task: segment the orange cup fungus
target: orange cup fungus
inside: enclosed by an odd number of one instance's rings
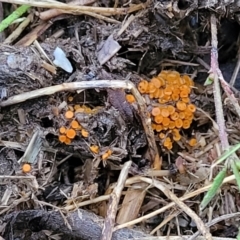
[[[74,129],[80,130],[81,128],[80,123],[79,125],[78,121],[74,120],[71,122],[71,127]]]
[[[66,132],[66,134],[67,138],[72,139],[74,139],[76,135],[76,131],[73,129],[68,129]]]
[[[191,138],[188,143],[189,143],[190,146],[193,147],[197,145],[197,141],[196,138]]]
[[[84,105],[80,106],[81,105],[76,105],[72,106],[69,106],[67,111],[65,112],[64,116],[67,121],[71,120],[70,121],[72,122],[69,122],[67,127],[63,126],[62,125],[59,129],[59,136],[58,138],[61,143],[64,143],[68,145],[71,144],[72,140],[79,134],[83,137],[85,137],[85,138],[89,136],[89,132],[85,129],[83,129],[80,123],[75,119],[74,118],[74,114],[80,112],[89,114],[94,112],[95,110],[96,109],[92,109]],[[95,148],[95,152],[97,151]]]
[[[108,149],[110,150],[107,150],[102,156],[102,160],[105,161],[112,155],[112,150]]]
[[[59,131],[61,134],[65,134],[66,133],[66,129],[63,125],[62,127],[60,127]]]
[[[134,103],[136,101],[134,96],[131,94],[126,94],[126,101],[130,103]]]
[[[86,138],[89,136],[89,132],[87,130],[83,129],[81,131],[82,136]]]
[[[70,110],[68,110],[65,114],[65,118],[68,119],[69,119],[73,118],[74,114],[74,112]]]
[[[93,153],[98,154],[99,152],[99,147],[96,145],[92,145],[91,147],[90,145],[90,149]]]
[[[22,172],[27,173],[29,173],[31,170],[32,169],[30,164],[28,163],[24,163],[22,166]]]
[[[161,111],[159,107],[154,107],[151,112],[152,116],[155,116],[153,117],[160,115]]]
[[[138,85],[138,89],[141,94],[148,94],[150,99],[153,99],[149,102],[154,103],[154,107],[150,108],[151,109],[152,127],[154,131],[156,131],[161,142],[164,147],[169,150],[172,149],[173,142],[181,140],[181,135],[179,131],[182,129],[186,129],[190,128],[196,109],[196,106],[190,102],[189,96],[194,85],[193,80],[187,75],[181,75],[176,71],[168,71],[164,70],[159,73],[158,76],[153,77],[150,81],[142,80]]]

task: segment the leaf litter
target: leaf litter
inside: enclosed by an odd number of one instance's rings
[[[0,229],[4,239],[18,238],[25,239],[28,234],[34,239],[63,239],[67,237],[74,239],[142,239],[151,235],[174,239],[181,236],[193,240],[200,233],[207,239],[224,239],[237,238],[239,223],[239,193],[238,186],[234,179],[238,179],[239,165],[238,161],[239,127],[238,101],[239,95],[239,5],[230,1],[214,2],[177,1],[117,2],[102,1],[97,3],[76,0],[73,4],[41,1],[32,6],[28,13],[35,11],[32,21],[18,36],[0,47],[0,72],[1,111],[0,116],[1,135],[0,142],[0,221],[4,227]],[[189,128],[179,127],[179,138],[167,123],[173,120],[166,111],[166,106],[181,106],[166,96],[160,100],[162,88],[156,80],[157,75],[162,82],[164,71],[168,80],[172,71],[190,77],[194,82],[188,100],[182,92],[183,100],[191,102],[196,108]],[[221,93],[224,125],[219,122],[218,100],[215,96],[215,72],[222,83]],[[152,108],[157,108],[166,118],[163,127],[151,117]],[[17,31],[18,23],[9,26],[3,33],[7,36]],[[138,86],[143,80],[150,84],[145,93],[140,94]],[[1,12],[11,12],[11,4],[1,5]],[[213,25],[217,28],[218,51],[213,49],[216,35]],[[39,20],[45,18],[51,20],[51,24]],[[214,80],[205,86],[204,82],[210,78]],[[24,172],[26,162],[31,168]],[[210,188],[210,184],[221,179],[218,183]],[[61,54],[56,55],[56,49],[62,49]],[[33,141],[37,133],[40,141]],[[218,55],[217,62],[213,55],[217,51]],[[216,63],[220,66],[221,74],[216,67]],[[215,26],[213,14],[218,21]],[[157,84],[157,89],[153,88],[152,83]],[[227,140],[229,149],[223,144]],[[65,116],[68,110],[72,115]],[[56,229],[55,222],[61,227]],[[214,74],[209,76],[209,69]],[[167,94],[175,89],[168,89]],[[13,0],[8,3],[19,3]],[[229,84],[224,83],[224,78]]]

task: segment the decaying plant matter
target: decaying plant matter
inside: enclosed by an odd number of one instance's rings
[[[240,146],[239,103],[239,58],[240,14],[238,1],[150,1],[143,2],[78,0],[70,1],[43,1],[5,0],[0,3],[0,36],[0,154],[0,235],[6,239],[50,239],[80,239],[151,239],[157,236],[173,239],[194,239],[201,234],[204,239],[229,239],[238,235],[239,219],[239,150]]]

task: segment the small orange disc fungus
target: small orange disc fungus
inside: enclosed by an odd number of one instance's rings
[[[191,121],[187,120],[189,119],[184,119],[183,122],[182,128],[184,129],[188,129],[190,127]]]
[[[190,87],[186,85],[182,85],[181,87],[180,85],[180,91],[185,91],[189,94],[191,90],[191,88]]]
[[[96,145],[92,145],[91,147],[90,145],[90,150],[94,153],[96,154],[99,153],[99,147]]]
[[[164,79],[168,78],[167,77],[167,74],[170,72],[168,70],[165,70],[161,71],[158,75],[158,77],[160,77]]]
[[[157,124],[161,124],[163,120],[163,116],[159,115],[157,116],[156,117],[155,115],[154,120]]]
[[[175,112],[175,108],[171,105],[168,105],[167,108],[169,112],[169,115],[173,114]]]
[[[179,118],[181,119],[185,119],[185,112],[179,112]]]
[[[106,161],[110,156],[111,156],[112,152],[110,149],[106,151],[102,156],[102,160]]]
[[[159,124],[156,124],[156,129],[154,129],[158,132],[161,132],[163,130],[163,126]]]
[[[76,135],[76,131],[73,129],[68,129],[66,132],[66,136],[70,139],[74,139],[74,138]]]
[[[188,110],[192,112],[195,112],[196,110],[196,106],[193,104],[189,104],[187,107]]]
[[[29,173],[31,170],[31,165],[28,163],[24,163],[22,166],[22,171],[25,173]]]
[[[184,75],[181,77],[185,80],[185,84],[190,87],[193,86],[193,81],[188,75]]]
[[[168,150],[172,149],[172,143],[170,138],[168,136],[163,143],[163,146],[167,148]]]
[[[180,78],[180,74],[176,71],[171,71],[167,74],[167,78],[166,76],[168,82],[172,82],[176,79]]]
[[[176,104],[177,109],[181,111],[183,111],[187,108],[186,103],[185,103],[182,101],[178,101]]]
[[[174,129],[176,126],[174,121],[170,121],[168,127],[170,129]]]
[[[181,138],[181,134],[180,136],[179,130],[175,129],[173,129],[172,132],[173,136],[173,140],[175,141],[179,141]]]
[[[154,107],[151,112],[152,116],[155,116],[153,117],[160,115],[161,112],[159,107]]]
[[[87,130],[83,129],[81,131],[82,136],[86,138],[89,136],[89,132]]]
[[[157,89],[154,84],[150,82],[148,85],[148,91],[147,89],[148,93],[154,93],[156,90]]]
[[[60,135],[59,137],[59,141],[62,143],[64,143],[66,140],[66,136],[64,135]]]
[[[180,95],[180,91],[179,88],[174,88],[173,91],[172,95],[173,94]]]
[[[160,88],[162,85],[160,80],[156,77],[152,78],[150,82],[157,88]]]
[[[136,101],[134,96],[131,94],[126,94],[126,101],[130,103],[134,103]]]
[[[197,141],[196,138],[191,138],[188,143],[189,143],[190,146],[193,147],[197,145]]]
[[[184,97],[180,99],[185,103],[189,103],[190,102],[190,98],[188,97]]]
[[[166,83],[165,79],[163,77],[157,76],[157,77],[161,83],[161,87],[164,87]]]
[[[185,117],[185,119],[192,119],[193,117],[193,112],[191,112],[188,108],[184,111]]]
[[[180,119],[176,119],[175,121],[175,125],[177,128],[181,128],[183,126],[183,122],[182,119],[178,118]]]
[[[68,110],[67,112],[66,110],[65,116],[68,120],[69,119],[73,118],[74,115],[73,111]]]
[[[142,94],[147,92],[148,86],[148,82],[145,80],[141,80],[141,81],[138,85],[138,89],[141,94],[142,92]]]
[[[180,97],[183,98],[187,98],[189,94],[188,90],[185,90],[185,89],[180,92]]]
[[[164,139],[166,135],[164,133],[160,133],[159,136],[160,139]]]
[[[164,93],[162,88],[159,89],[158,98],[161,99],[164,95]]]
[[[65,143],[66,145],[70,145],[71,143],[71,139],[70,139],[66,137]]]
[[[80,129],[81,127],[78,122],[79,121],[73,120],[71,123],[71,127],[74,129]]]
[[[161,110],[161,114],[163,117],[167,117],[171,114],[169,114],[169,110],[166,108],[162,108]]]
[[[175,141],[179,141],[181,139],[181,135],[179,134],[180,135],[173,136],[173,140]]]
[[[173,93],[171,96],[172,100],[174,101],[178,101],[179,99],[179,94],[177,94]]]
[[[164,116],[162,123],[163,126],[165,127],[169,126],[170,120],[169,118],[165,117]]]
[[[60,127],[59,131],[61,134],[65,134],[66,133],[66,129],[63,125],[62,127]]]
[[[176,112],[174,112],[174,113],[170,115],[170,118],[174,121],[178,119],[179,118],[179,114]]]
[[[153,94],[152,92],[153,98],[159,98],[159,97],[161,93],[160,89],[156,89],[156,90]]]
[[[172,93],[172,88],[169,86],[167,86],[164,90],[164,94],[170,96]]]

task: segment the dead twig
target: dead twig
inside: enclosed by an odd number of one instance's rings
[[[112,238],[113,229],[115,222],[116,215],[118,207],[118,205],[124,185],[128,175],[129,170],[131,166],[132,161],[129,161],[124,164],[119,176],[119,178],[116,186],[111,194],[109,201],[109,203],[106,218],[104,222],[103,230],[102,231],[101,240],[108,240]]]
[[[214,92],[213,90],[214,96],[216,118],[219,129],[219,137],[222,145],[222,149],[223,151],[229,148],[228,138],[227,135],[225,126],[225,122],[224,118],[222,101],[219,81],[217,69],[219,69],[218,60],[218,51],[217,47],[218,43],[217,38],[217,29],[216,18],[214,14],[212,14],[211,17],[211,29],[212,39],[211,60],[211,68],[209,72],[213,74],[214,80]]]
[[[159,156],[158,151],[155,140],[154,133],[151,126],[151,120],[148,115],[147,107],[143,98],[133,83],[129,81],[117,80],[99,80],[95,81],[86,81],[66,83],[49,87],[44,88],[35,90],[17,95],[10,97],[6,101],[0,102],[0,107],[4,107],[26,101],[27,100],[39,97],[53,94],[58,92],[67,91],[83,90],[87,89],[98,88],[127,89],[131,91],[134,96],[136,100],[138,105],[139,115],[140,115],[149,145],[149,152],[151,159],[152,163],[160,162],[159,163],[161,166],[161,160]]]

